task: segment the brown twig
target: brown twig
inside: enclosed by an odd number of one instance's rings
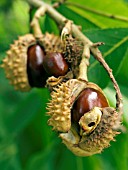
[[[87,72],[88,67],[89,65],[90,53],[90,49],[89,45],[85,45],[83,51],[82,57],[79,67],[79,74],[78,79],[79,79],[83,80],[88,81]]]
[[[52,6],[55,8],[58,8],[60,5],[65,3],[67,1],[65,0],[58,0],[60,1],[56,1]]]
[[[116,91],[116,100],[117,98],[116,103],[116,108],[120,114],[120,116],[123,112],[122,96],[122,95],[120,91],[120,89],[113,75],[112,70],[111,68],[110,70],[110,68],[104,59],[100,51],[98,51],[96,52],[98,53],[93,56],[101,63],[108,73],[110,78],[111,78],[112,81],[115,89]]]

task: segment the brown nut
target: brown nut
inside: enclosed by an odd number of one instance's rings
[[[85,88],[80,94],[77,98],[77,99],[73,105],[72,110],[72,119],[74,122],[78,122],[81,117],[86,113],[93,109],[95,107],[101,107],[99,108],[107,107],[109,106],[108,102],[106,98],[101,89],[97,86],[93,84],[94,87],[91,87],[91,85],[89,82],[89,87]]]

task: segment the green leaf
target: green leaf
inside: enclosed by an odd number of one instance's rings
[[[120,17],[128,18],[127,12],[127,8],[126,4],[122,1],[116,1],[115,3],[115,0],[108,0],[103,2],[102,0],[90,0],[85,2],[85,0],[78,0],[80,1],[75,1],[78,4],[83,6],[81,7],[88,6],[86,7],[90,8],[95,11],[99,11],[104,14],[107,13],[113,15],[122,16]],[[103,15],[99,15],[93,12],[91,12],[85,9],[86,10],[82,10],[79,8],[77,8],[72,5],[69,7],[78,13],[86,18],[88,18],[89,21],[96,24],[98,27],[105,28],[122,27],[128,27],[128,22],[120,21],[122,20],[117,20],[112,18],[106,17]],[[73,1],[75,0],[68,0],[73,3],[75,2]]]
[[[21,101],[21,104],[20,102],[18,106],[17,104],[16,110],[15,110],[13,115],[8,119],[7,120],[7,127],[10,133],[14,133],[14,134],[22,130],[32,119],[39,110],[41,107],[41,100],[37,94],[38,93],[30,93],[25,100]]]
[[[128,0],[124,0],[124,2],[128,3]]]
[[[123,85],[119,83],[119,87],[120,87],[123,98],[123,109],[124,115],[123,113],[124,119],[125,122],[126,120],[128,126],[128,120],[127,108],[128,94],[128,87],[127,86],[123,86]],[[104,91],[108,99],[111,106],[115,107],[116,105],[116,95],[115,97],[116,94],[115,89],[113,87],[112,83],[110,82],[106,88],[105,87]]]
[[[9,8],[7,11],[1,12],[0,19],[0,23],[2,23],[2,27],[0,27],[0,40],[1,38],[0,45],[0,51],[3,52],[9,48],[9,44],[13,42],[17,37],[18,35],[22,35],[28,32],[29,28],[28,26],[29,20],[28,10],[28,6],[26,2],[18,0],[16,1],[7,2],[7,4]],[[2,10],[3,8],[2,3],[1,5]],[[5,17],[6,19],[7,22],[5,22]],[[6,6],[6,3],[4,3],[5,4]],[[1,3],[1,0],[0,2]]]
[[[104,57],[106,61],[110,67],[113,71],[114,75],[116,75],[120,66],[121,62],[125,56],[126,50],[127,52],[128,43],[128,39],[127,37],[128,33],[128,29],[126,28],[117,28],[113,29],[109,29],[97,30],[86,31],[84,32],[86,36],[92,40],[93,42],[97,42],[102,41],[100,42],[105,42],[105,45],[99,48],[103,54]],[[107,85],[110,79],[107,74],[105,70],[100,64],[100,63],[93,59],[89,68],[89,77],[90,81],[92,81],[98,84],[103,88]],[[104,77],[104,81],[101,81],[103,77]]]
[[[127,153],[128,147],[128,134],[127,130],[128,126],[128,117],[127,110],[128,92],[128,87],[125,87],[120,84],[119,84],[123,97],[124,111],[123,118],[124,116],[123,123],[125,125],[126,131],[124,129],[124,132],[120,132],[122,133],[116,137],[116,142],[111,142],[111,147],[105,150],[102,154],[103,155],[99,155],[99,159],[103,160],[102,161],[102,169],[106,170],[110,169],[111,170],[118,170],[122,169],[127,170],[128,168],[128,160],[127,162],[128,155],[128,151]],[[104,90],[105,93],[110,103],[110,105],[115,107],[116,102],[115,89],[113,87],[112,83],[109,83],[107,87]],[[120,160],[121,158],[121,162]]]
[[[75,12],[72,10],[63,5],[61,5],[58,10],[59,12],[69,19],[74,21],[75,24],[80,25],[83,29],[84,30],[92,28],[100,28],[98,26],[86,18],[80,15],[76,12]]]
[[[128,135],[127,133],[123,133],[119,135],[116,138],[116,142],[111,142],[111,147],[107,149],[100,155],[99,154],[99,159],[101,159],[102,163],[102,169],[106,170],[110,169],[108,170],[121,170],[119,169],[127,170],[128,168],[128,160],[127,162],[128,154],[127,152],[128,148],[128,142],[127,144],[128,139]]]
[[[101,168],[102,163],[100,160],[97,156],[85,157],[84,158],[75,156],[72,152],[67,149],[57,138],[53,138],[51,144],[52,145],[50,145],[40,152],[31,157],[27,165],[26,170],[35,170],[35,168],[39,169],[40,170],[60,170],[72,170],[70,169],[81,170],[87,169],[100,170]]]
[[[40,113],[41,117],[40,115],[39,119],[42,119],[36,123],[38,128],[39,128],[41,129],[43,144],[45,148],[48,144],[49,146],[52,140],[51,138],[53,137],[54,133],[51,133],[51,129],[52,130],[50,126],[48,126],[47,122],[49,118],[50,117],[46,116],[47,109],[45,108],[47,108],[47,104],[50,98],[50,95],[48,90],[46,89],[43,89],[39,90],[40,97],[42,101],[42,107],[41,105],[42,110],[41,108]],[[39,123],[40,121],[40,125]],[[45,135],[45,139],[44,137]]]
[[[10,135],[6,134],[6,137],[2,140],[4,141],[0,142],[0,169],[5,170],[21,170],[21,164],[19,160],[18,154],[16,153],[18,153],[18,149],[17,146]]]
[[[128,87],[128,47],[127,50],[126,49],[125,54],[121,61],[120,67],[119,67],[116,78],[118,81],[119,82],[123,85],[127,87]]]
[[[54,162],[56,158],[59,151],[60,145],[58,145],[58,142],[53,139],[52,138],[53,142],[52,140],[51,143],[49,145],[45,147],[45,149],[40,152],[39,152],[31,157],[28,162],[25,169],[28,170],[36,170],[34,169],[43,170],[41,169],[46,170],[53,170],[55,165],[54,166]]]
[[[45,32],[54,33],[55,34],[59,34],[59,31],[57,26],[54,20],[52,20],[47,14],[45,17],[45,20],[42,27],[42,31]]]

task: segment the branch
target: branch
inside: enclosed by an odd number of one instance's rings
[[[116,108],[120,115],[124,114],[123,113],[123,108],[122,99],[122,95],[120,91],[120,89],[113,75],[112,70],[105,61],[100,51],[97,51],[97,54],[95,53],[94,57],[101,63],[108,73],[110,78],[111,78],[112,81],[115,89],[116,91]]]
[[[94,43],[89,40],[79,29],[79,27],[72,22],[72,28],[71,26],[72,32],[72,33],[74,36],[75,37],[81,41],[82,41],[86,49],[88,46],[90,51],[96,59],[102,64],[108,73],[113,83],[114,87],[116,91],[116,97],[117,101],[116,106],[116,111],[117,109],[120,115],[122,114],[122,96],[118,85],[112,73],[112,71],[109,67],[108,65],[103,58],[101,53],[97,47],[98,45],[99,47],[100,43]],[[58,12],[50,5],[40,0],[27,0],[27,1],[30,5],[42,9],[39,7],[43,7],[48,15],[59,25],[63,27],[64,27],[67,22],[69,22],[69,20]],[[81,72],[83,72],[83,66],[80,66]],[[89,57],[85,56],[86,58],[86,62],[87,62]],[[83,57],[82,58],[85,62],[85,59]],[[84,52],[83,55],[84,57]],[[88,53],[89,55],[89,52]],[[87,67],[87,64],[86,65]]]
[[[79,74],[78,79],[79,79],[83,80],[88,81],[87,73],[87,69],[89,65],[90,53],[90,47],[87,45],[85,45],[83,51],[82,57],[79,67]]]
[[[42,6],[35,12],[35,14],[31,22],[31,26],[33,30],[33,33],[36,38],[38,38],[42,35],[42,31],[41,31],[39,22],[39,18],[45,14],[46,10],[46,8]]]

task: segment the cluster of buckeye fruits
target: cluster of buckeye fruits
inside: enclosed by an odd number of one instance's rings
[[[60,136],[68,148],[75,154],[81,156],[88,156],[96,153],[100,153],[104,148],[109,146],[110,141],[115,139],[113,137],[118,133],[115,127],[115,123],[119,128],[120,121],[116,112],[114,108],[109,107],[109,104],[101,88],[99,88],[95,83],[85,82],[81,80],[77,80],[73,75],[71,79],[70,78],[66,81],[63,81],[53,88],[51,94],[51,100],[48,104],[48,115],[50,115],[50,118],[48,122],[56,131],[60,132]],[[11,46],[10,50],[7,51],[7,56],[3,60],[2,68],[4,68],[6,76],[9,80],[16,90],[25,91],[29,91],[33,87],[40,88],[44,88],[46,84],[47,79],[52,76],[56,80],[57,78],[65,76],[69,71],[72,72],[72,68],[75,69],[74,64],[68,61],[68,57],[66,51],[65,44],[59,37],[52,34],[47,33],[41,37],[37,39],[31,34],[28,34],[24,36],[20,36]],[[70,53],[70,58],[72,57],[72,53],[68,52]],[[73,59],[72,62],[76,62]],[[78,55],[77,51],[76,55]]]

